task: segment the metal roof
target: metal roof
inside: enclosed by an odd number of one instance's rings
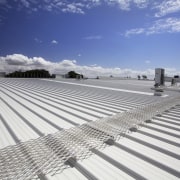
[[[179,100],[179,92],[165,92],[166,96],[160,97],[155,97],[150,89],[153,85],[153,81],[117,80],[87,80],[83,81],[71,80],[63,80],[19,79],[0,79],[1,91],[0,122],[0,155],[3,159],[0,160],[1,171],[5,165],[10,172],[0,171],[0,179],[8,179],[12,179],[13,161],[12,155],[17,163],[15,168],[19,168],[24,174],[13,178],[14,179],[24,179],[31,176],[27,173],[38,174],[32,178],[47,179],[180,179],[179,169],[180,165],[180,107],[176,106]],[[17,167],[20,159],[28,157],[28,161],[32,160],[32,152],[38,152],[41,158],[43,152],[50,159],[54,158],[53,163],[49,162],[41,165],[46,171],[39,172],[34,170],[40,162],[32,163],[35,168],[22,171],[22,167]],[[66,146],[76,154],[66,155],[69,159],[65,163],[56,153],[56,148],[61,155],[61,150]],[[54,138],[63,144],[61,148],[54,143]],[[151,123],[145,123],[143,122],[151,117]],[[48,147],[53,147],[51,149],[43,147],[48,142]],[[79,150],[83,151],[76,152],[73,146]],[[48,171],[53,164],[53,171]],[[6,159],[11,166],[4,163]],[[135,129],[128,129],[134,125]],[[25,152],[26,156],[22,155],[22,151]],[[86,146],[82,145],[82,139]],[[77,147],[73,143],[77,141]],[[94,142],[90,146],[86,144]],[[137,132],[133,132],[138,128]],[[6,178],[5,175],[10,175]]]

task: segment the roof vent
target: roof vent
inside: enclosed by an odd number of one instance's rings
[[[113,145],[114,143],[114,139],[109,139],[104,142],[109,145]]]
[[[65,164],[70,166],[71,167],[75,167],[75,166],[77,162],[76,158],[72,157],[70,157],[65,163]]]
[[[132,132],[137,132],[137,128],[136,127],[132,127],[128,129]]]

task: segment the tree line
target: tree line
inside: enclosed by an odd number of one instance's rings
[[[41,69],[42,70],[36,69],[34,70],[29,70],[24,72],[20,71],[16,71],[8,74],[4,77],[15,78],[55,78],[55,74],[50,75],[50,74],[47,70]]]

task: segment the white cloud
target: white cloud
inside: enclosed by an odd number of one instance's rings
[[[120,9],[125,10],[130,10],[130,0],[116,0],[119,5]]]
[[[88,36],[83,38],[83,39],[88,40],[101,40],[103,37],[101,35],[98,35],[94,36]]]
[[[80,3],[74,3],[70,4],[66,4],[68,5],[61,10],[64,12],[68,12],[80,14],[84,14],[84,12],[81,7],[84,6]]]
[[[1,57],[1,60],[5,60],[8,65],[27,65],[32,63],[32,60],[30,59],[26,56],[19,54],[14,54],[12,55],[8,55],[5,57]]]
[[[121,10],[129,11],[130,10],[132,5],[134,5],[139,8],[146,8],[148,6],[149,2],[149,0],[104,0],[108,3],[106,4],[113,5],[118,5]]]
[[[72,2],[64,0],[43,0],[39,1],[33,0],[14,0],[16,4],[16,6],[11,6],[11,4],[6,0],[0,0],[0,5],[3,5],[5,9],[6,7],[7,9],[7,3],[11,8],[12,9],[16,9],[21,10],[25,8],[29,10],[26,12],[36,12],[39,10],[43,10],[51,12],[53,11],[58,12],[66,12],[73,13],[84,14],[84,10],[82,9],[87,9],[87,5],[88,7],[92,7],[91,3],[92,4],[97,4],[97,2],[95,1],[88,0],[87,2],[81,1],[83,0],[79,0],[76,2]]]
[[[42,58],[43,57],[38,57],[28,58],[28,57],[21,54],[11,54],[13,55],[8,55],[5,57],[0,57],[1,60],[6,62],[8,66],[9,65],[23,65],[27,66],[31,65],[29,66],[34,65],[49,65],[50,63],[50,61],[48,61]]]
[[[13,55],[8,55],[4,57],[2,55],[0,58],[0,71],[4,71],[8,73],[16,70],[20,70],[41,69],[45,69],[51,72],[52,73],[60,74],[64,74],[68,72],[69,71],[73,70],[79,73],[81,73],[88,77],[104,76],[108,76],[112,75],[115,77],[128,77],[126,76],[137,77],[138,74],[139,75],[146,74],[149,78],[153,78],[154,76],[154,69],[148,69],[143,71],[139,71],[131,69],[122,69],[118,67],[112,68],[104,68],[96,64],[88,66],[81,66],[77,64],[76,60],[63,60],[59,62],[53,62],[43,59],[45,58],[40,57],[36,57],[30,58],[21,54],[11,54]],[[169,75],[180,74],[180,71],[174,68],[166,68],[166,74]]]
[[[58,63],[59,68],[60,66],[65,67],[75,67],[76,65],[76,60],[64,60]]]
[[[180,0],[164,0],[163,2],[156,4],[154,8],[157,9],[158,9],[158,11],[155,15],[155,17],[160,17],[164,16],[168,14],[175,13],[180,11]]]
[[[54,40],[52,40],[51,43],[54,44],[58,44],[58,41]]]
[[[126,11],[130,10],[130,4],[131,0],[106,0],[106,2],[110,5],[118,5],[121,10],[126,10]]]
[[[137,29],[132,29],[128,30],[125,32],[125,36],[128,37],[131,35],[134,35],[137,34],[135,35],[140,34],[144,33],[145,29],[143,28],[135,28]]]
[[[124,11],[128,11],[135,7],[140,9],[149,7],[150,9],[154,9],[157,11],[154,16],[157,17],[161,17],[171,13],[179,12],[180,10],[180,0],[162,0],[158,1],[152,0],[77,0],[73,2],[66,0],[43,0],[39,1],[33,0],[13,0],[16,2],[16,6],[12,6],[7,0],[0,0],[0,5],[6,9],[15,9],[22,10],[25,8],[29,10],[26,12],[36,12],[39,10],[43,10],[51,12],[61,12],[68,13],[85,14],[87,10],[95,7],[103,5],[104,6],[119,7],[120,10]]]
[[[101,5],[112,6],[116,7],[117,6],[122,10],[129,11],[133,5],[134,5],[139,8],[143,8],[147,7],[149,0],[77,0],[73,2],[66,0],[43,0],[39,1],[33,0],[13,0],[16,2],[16,6],[11,6],[11,9],[15,8],[16,9],[21,10],[25,8],[28,9],[28,12],[36,12],[39,10],[43,10],[51,12],[53,11],[58,12],[73,13],[80,14],[84,14],[86,11],[87,10]],[[0,4],[4,5],[4,8],[7,3],[10,7],[10,3],[6,0],[0,0]]]
[[[154,26],[149,27],[146,33],[149,34],[163,33],[166,32],[171,33],[175,33],[180,32],[180,18],[168,18],[164,19],[161,19],[156,21],[153,25]]]
[[[145,28],[138,28],[127,30],[124,35],[127,37],[129,37],[131,35],[144,34],[149,35],[153,34],[168,33],[179,33],[180,31],[180,18],[166,18],[164,19],[160,19],[153,22],[153,24]]]
[[[46,66],[47,66],[51,65],[51,62],[44,59],[45,58],[39,57],[34,57],[31,59],[30,57],[31,63],[30,65],[37,66],[43,66],[41,67]]]
[[[136,7],[142,8],[146,8],[148,6],[149,2],[149,0],[134,0],[134,3],[138,6]]]

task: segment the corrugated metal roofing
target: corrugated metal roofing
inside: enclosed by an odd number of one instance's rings
[[[98,81],[88,80],[90,81],[69,81],[67,82],[43,81],[39,79],[0,79],[1,88],[0,125],[0,149],[10,147],[21,142],[25,142],[31,139],[36,139],[45,135],[54,133],[63,129],[67,129],[84,124],[88,122],[95,121],[103,117],[114,115],[120,112],[128,111],[146,105],[158,102],[165,98],[149,95],[145,92],[153,93],[148,89],[150,89],[152,82],[145,84],[138,81],[128,81],[128,87],[123,91],[125,87],[125,83],[114,81],[113,83],[108,81],[102,81],[99,85],[103,88],[96,88]],[[53,176],[40,174],[37,178],[44,179],[107,179],[176,179],[180,178],[179,170],[180,164],[180,127],[180,109],[177,105],[175,108],[163,113],[163,117],[155,116],[151,124],[144,125],[136,132],[128,134],[105,149],[94,149],[91,157],[82,161],[74,162],[75,167],[67,169],[60,173]],[[168,96],[179,97],[179,94],[175,92],[168,92]],[[146,93],[137,93],[132,91],[144,92]],[[134,84],[139,84],[138,89]],[[126,91],[128,88],[129,92]]]

